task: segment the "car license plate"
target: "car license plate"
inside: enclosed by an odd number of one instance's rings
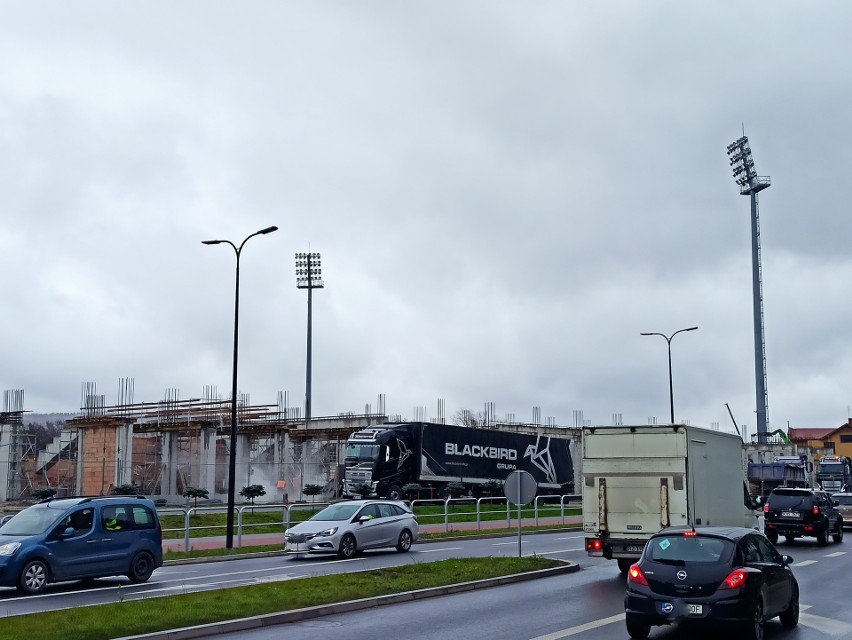
[[[626,552],[631,553],[641,553],[643,550],[643,546],[639,545],[627,545],[625,549]]]
[[[782,517],[791,518],[799,518],[800,516],[801,515],[797,512],[785,511],[782,512]]]
[[[689,615],[693,615],[697,616],[703,614],[703,605],[699,604],[687,604],[687,611]]]

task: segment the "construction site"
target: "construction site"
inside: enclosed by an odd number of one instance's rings
[[[379,411],[315,418],[306,425],[299,408],[287,407],[287,395],[281,392],[275,405],[250,405],[247,395],[238,399],[236,410],[236,441],[231,443],[232,401],[218,399],[215,387],[206,387],[201,398],[181,400],[175,390],[167,391],[162,402],[133,403],[133,380],[120,380],[118,403],[107,406],[92,383],[84,383],[80,413],[67,421],[52,443],[42,449],[37,448],[35,436],[25,420],[23,390],[4,391],[4,407],[0,415],[0,503],[29,499],[37,488],[52,488],[59,495],[105,495],[124,485],[133,485],[139,493],[172,502],[182,502],[187,486],[206,490],[211,500],[226,500],[230,446],[235,446],[236,488],[261,484],[266,492],[265,501],[300,500],[306,485],[320,485],[326,499],[337,495],[346,440],[351,433],[367,426],[386,422],[380,395]]]

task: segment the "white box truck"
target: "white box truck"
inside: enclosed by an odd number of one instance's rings
[[[685,425],[618,426],[583,426],[582,491],[583,523],[587,554],[617,560],[620,571],[625,571],[637,560],[651,535],[668,526],[743,526],[757,529],[758,522],[745,480],[742,441],[737,435]]]

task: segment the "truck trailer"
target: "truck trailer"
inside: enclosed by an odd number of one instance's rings
[[[461,483],[473,492],[491,480],[503,481],[514,470],[525,470],[532,474],[543,493],[570,493],[573,489],[574,472],[570,452],[570,437],[560,438],[500,430],[421,422],[382,425],[357,431],[348,438],[345,452],[343,494],[349,497],[360,495],[355,488],[364,484],[370,486],[372,495],[396,499],[404,498],[403,486],[417,484],[432,490],[433,495],[441,496],[448,483]]]
[[[617,560],[620,571],[625,571],[637,560],[651,535],[668,526],[742,526],[757,528],[755,506],[746,486],[741,439],[737,435],[678,424],[634,426],[583,426],[582,490],[583,524],[587,554]]]

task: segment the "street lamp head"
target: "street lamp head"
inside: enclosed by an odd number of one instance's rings
[[[695,327],[691,327],[684,330],[686,331],[690,331],[697,330],[698,328],[698,326],[693,326]]]
[[[278,230],[278,227],[273,225],[257,232],[259,234],[267,234]]]
[[[222,240],[204,240],[206,241],[202,241],[201,240],[202,244],[208,245],[212,245],[219,244],[223,242]]]

